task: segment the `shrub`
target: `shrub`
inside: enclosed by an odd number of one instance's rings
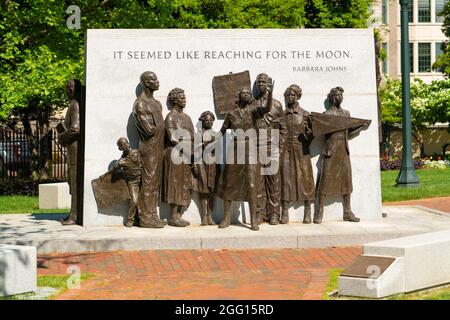
[[[380,161],[380,169],[383,171],[392,170],[396,170],[400,169],[401,165],[401,160],[397,158],[381,158]],[[415,169],[419,169],[423,168],[425,163],[422,159],[417,159],[413,160],[413,161]]]
[[[22,195],[33,196],[38,195],[39,184],[46,183],[64,182],[64,180],[60,179],[35,180],[27,179],[7,179],[5,180],[0,180],[0,195]]]
[[[450,167],[450,161],[446,160],[426,160],[424,163],[424,167],[428,169],[444,169]]]

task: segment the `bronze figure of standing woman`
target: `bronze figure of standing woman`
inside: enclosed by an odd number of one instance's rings
[[[284,93],[286,108],[284,112],[284,121],[287,131],[281,157],[282,193],[281,191],[282,207],[282,214],[280,223],[285,224],[289,222],[288,207],[290,201],[304,201],[304,216],[303,223],[307,224],[311,223],[311,203],[314,198],[314,191],[315,187],[309,146],[313,138],[311,128],[309,113],[305,110],[301,108],[298,101],[302,95],[302,89],[297,85],[293,84],[286,89]]]
[[[186,97],[183,89],[175,88],[169,92],[168,101],[172,108],[165,118],[165,126],[168,145],[164,152],[163,179],[161,198],[162,202],[168,203],[171,207],[171,216],[168,222],[170,226],[182,227],[189,226],[189,222],[181,218],[182,213],[190,205],[193,174],[191,158],[193,147],[194,133],[194,127],[190,117],[183,111],[186,105]],[[173,152],[177,153],[181,151],[182,153],[179,163],[175,163]],[[184,144],[187,148],[182,148]]]
[[[314,223],[320,224],[322,222],[325,198],[330,195],[343,195],[343,221],[358,222],[361,220],[352,213],[351,206],[350,195],[353,190],[352,181],[351,163],[350,161],[348,140],[353,137],[361,131],[367,129],[369,124],[365,123],[364,125],[325,134],[325,145],[322,153],[323,159],[321,172],[318,184],[319,200],[319,209],[317,213],[314,217]],[[350,112],[341,108],[344,90],[340,87],[336,87],[331,89],[327,99],[331,102],[331,108],[323,113],[336,116],[336,121],[341,117],[350,117]]]

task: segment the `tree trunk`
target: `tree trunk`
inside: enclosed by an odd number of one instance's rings
[[[419,130],[414,130],[412,134],[415,139],[419,144],[420,148],[420,158],[421,158],[425,157],[424,146],[424,140],[422,135]]]

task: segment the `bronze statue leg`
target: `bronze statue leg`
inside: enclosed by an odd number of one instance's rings
[[[208,224],[208,202],[208,194],[203,193],[199,193],[200,203],[201,224],[203,226],[209,225]]]
[[[266,183],[265,176],[260,174],[258,174],[258,178],[259,180],[257,186],[257,210],[258,222],[259,224],[263,222],[265,217],[267,216],[267,200]]]
[[[345,221],[354,222],[358,222],[361,220],[353,214],[351,210],[351,194],[345,194],[347,195],[343,195],[343,212],[344,210],[343,216],[343,220]]]
[[[306,224],[310,224],[311,222],[311,200],[305,200],[304,203],[304,216],[303,223]]]
[[[214,206],[214,193],[209,193],[207,197],[208,198],[207,215],[207,219],[208,225],[215,225],[215,223],[212,218],[212,213]]]
[[[251,230],[258,231],[259,229],[258,222],[257,205],[256,196],[254,199],[250,199],[249,204],[250,213],[251,225]]]
[[[168,224],[172,226],[179,227],[185,227],[189,225],[190,223],[186,221],[181,219],[181,215],[180,213],[182,206],[179,206],[175,204],[170,204],[171,208],[171,217]]]
[[[259,175],[257,171],[260,168],[256,165],[249,165],[247,172],[247,176],[249,184],[249,204],[251,224],[251,229],[255,231],[259,231],[258,204],[258,191],[257,184]]]
[[[289,203],[288,201],[282,201],[282,213],[280,222],[281,224],[285,224],[289,223],[289,215],[288,211]]]
[[[320,224],[321,223],[323,218],[324,204],[326,195],[322,194],[320,194],[319,197],[319,209],[315,211],[314,217],[314,221],[312,221],[316,224]]]
[[[138,206],[139,184],[137,183],[129,183],[128,187],[130,196],[129,208],[128,213],[126,225],[128,227],[132,227],[134,224],[135,217],[137,210]]]
[[[183,219],[182,216],[185,211],[185,209],[188,207],[184,206],[178,206],[178,212],[180,216],[180,220],[183,224],[190,225],[190,222],[186,220]]]
[[[74,143],[75,147],[71,146],[68,147],[69,159],[69,185],[71,197],[71,207],[69,215],[63,220],[60,222],[64,225],[75,225],[77,221],[78,210],[77,205],[77,172],[76,159],[77,155],[76,150],[76,143]]]
[[[224,217],[221,223],[219,224],[219,228],[225,228],[229,226],[230,225],[231,217],[231,206],[232,202],[233,201],[224,199]]]
[[[267,203],[266,207],[267,209],[267,218],[269,218],[269,224],[279,224],[280,215],[281,187],[281,176],[279,171],[275,174],[266,176],[266,181]]]
[[[159,176],[160,172],[161,159],[150,156],[141,156],[142,164],[142,183],[138,200],[138,213],[141,227],[150,228],[162,228],[166,225],[166,221],[159,219],[157,212],[158,196],[160,185],[160,180]]]

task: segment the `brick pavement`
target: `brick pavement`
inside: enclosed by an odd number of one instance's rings
[[[393,202],[387,202],[383,203],[383,206],[416,205],[418,205],[426,207],[443,212],[450,213],[450,197],[437,197],[435,198],[430,198],[413,200]]]
[[[125,251],[79,254],[39,255],[38,260],[38,274],[67,274],[67,268],[72,265],[78,265],[83,273],[94,273],[96,278],[85,281],[80,289],[69,290],[58,296],[58,299],[233,299],[248,299],[252,300],[267,299],[320,299],[328,281],[328,270],[332,268],[344,268],[350,264],[357,255],[361,254],[361,247],[310,249],[236,250],[195,250]]]

